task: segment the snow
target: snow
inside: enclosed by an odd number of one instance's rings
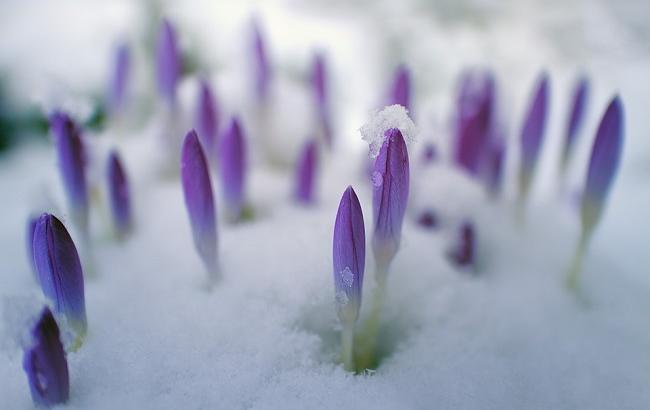
[[[399,129],[407,144],[416,141],[417,131],[415,124],[409,117],[406,108],[400,105],[396,104],[395,105],[387,106],[382,109],[377,111],[371,116],[370,120],[361,127],[360,131],[363,140],[369,144],[369,154],[371,158],[376,158],[386,138],[385,132],[390,129]],[[373,181],[375,180],[373,175]]]
[[[274,109],[272,134],[299,148],[305,131],[307,94],[294,72],[309,69],[311,46],[326,49],[332,60],[337,151],[323,156],[316,206],[307,208],[291,203],[293,176],[290,169],[266,166],[258,151],[248,183],[248,195],[257,219],[232,226],[218,221],[223,280],[208,290],[204,270],[193,246],[179,181],[160,178],[154,169],[158,124],[88,136],[101,169],[109,146],[118,146],[132,185],[135,226],[133,236],[120,244],[111,239],[101,171],[93,173],[98,189],[91,218],[94,268],[85,279],[89,334],[82,348],[68,356],[71,379],[70,409],[215,408],[240,409],[423,408],[504,409],[537,408],[639,409],[650,403],[650,329],[647,318],[650,307],[650,256],[647,251],[650,155],[646,109],[650,103],[648,31],[645,2],[528,2],[444,1],[433,7],[414,1],[378,2],[376,8],[329,2],[302,6],[268,1],[257,10],[269,34],[280,84]],[[390,270],[379,346],[385,358],[373,374],[352,376],[338,362],[340,339],[331,258],[333,226],[340,194],[351,183],[360,198],[370,241],[372,181],[361,171],[359,127],[384,94],[393,67],[400,59],[412,66],[416,86],[413,119],[421,135],[408,147],[412,165],[412,191],[400,249]],[[33,2],[3,3],[0,63],[11,73],[16,97],[30,100],[34,90],[48,96],[53,78],[67,91],[102,89],[112,40],[123,37],[125,27],[137,33],[131,2],[112,2],[98,13],[99,1],[86,6],[68,1],[32,14]],[[24,144],[0,159],[0,257],[0,408],[32,408],[26,377],[21,366],[25,327],[44,302],[25,257],[24,232],[28,214],[50,210],[68,222],[51,146],[45,141]],[[477,183],[442,160],[431,166],[416,166],[423,140],[435,140],[442,158],[448,145],[448,120],[456,76],[465,65],[483,63],[495,69],[510,138],[505,196],[491,203]],[[580,298],[564,290],[562,281],[579,234],[577,211],[565,197],[581,187],[590,142],[605,105],[614,91],[625,101],[627,135],[622,168],[584,264]],[[246,111],[250,104],[240,77],[241,62],[228,63],[252,8],[197,1],[170,7],[188,43],[193,38],[220,69],[211,79],[225,112]],[[534,78],[543,66],[552,77],[551,122],[524,227],[515,219],[514,172],[517,164],[516,137]],[[566,191],[558,194],[556,163],[572,82],[580,70],[588,73],[595,87]],[[476,222],[479,262],[476,276],[464,274],[448,263],[445,254],[462,219]],[[373,288],[374,265],[368,252],[360,324],[367,317]],[[414,222],[419,209],[431,207],[441,219],[440,230],[423,230]],[[46,11],[81,15],[68,21],[67,31],[45,18]],[[179,95],[186,109],[193,107],[193,78],[182,85]],[[274,154],[293,161],[293,152],[276,143]],[[262,126],[250,115],[251,140]],[[141,68],[139,86],[146,83],[146,70]],[[100,20],[102,31],[92,28]]]

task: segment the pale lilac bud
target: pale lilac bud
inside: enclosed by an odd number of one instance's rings
[[[109,111],[112,113],[116,113],[122,110],[125,104],[125,99],[127,95],[127,87],[129,80],[131,68],[131,61],[130,52],[127,44],[124,43],[120,45],[115,54],[115,58],[113,70],[108,93],[108,101]]]
[[[388,105],[398,104],[406,108],[409,113],[411,112],[411,77],[410,72],[405,65],[399,65],[395,71],[389,99]]]
[[[313,88],[314,97],[317,110],[318,118],[326,142],[328,146],[332,146],[332,135],[329,102],[328,77],[326,68],[325,59],[322,54],[315,54],[312,70],[312,75],[311,79]]]
[[[161,24],[158,34],[156,46],[156,71],[158,91],[163,98],[165,99],[169,106],[174,106],[176,101],[176,89],[181,73],[181,57],[177,42],[176,33],[172,25],[169,20],[164,19]]]
[[[205,81],[201,81],[196,109],[195,120],[195,129],[208,157],[209,161],[214,161],[216,154],[216,146],[217,134],[219,123],[219,112],[214,95],[209,84]]]
[[[121,237],[128,233],[132,225],[132,218],[128,178],[127,177],[119,156],[117,152],[113,150],[109,155],[107,169],[107,178],[108,196],[114,227],[117,234]]]
[[[310,140],[305,144],[298,161],[296,169],[296,183],[295,194],[294,194],[296,201],[305,204],[309,204],[314,202],[315,181],[315,177],[317,169],[318,156],[317,149],[317,144],[315,140]]]
[[[255,77],[255,87],[258,98],[260,101],[264,101],[268,98],[271,75],[271,70],[268,58],[265,41],[260,27],[256,19],[253,23],[253,37],[252,41],[254,73]]]
[[[220,165],[224,203],[227,215],[229,219],[235,221],[241,218],[244,207],[244,196],[247,167],[246,148],[245,138],[243,130],[237,117],[233,117],[229,126],[221,138],[219,147],[220,161]]]
[[[586,114],[586,109],[589,92],[589,83],[586,77],[582,77],[576,85],[573,96],[570,114],[568,118],[564,144],[561,162],[561,169],[565,170],[568,164],[569,160],[577,139],[578,134]]]

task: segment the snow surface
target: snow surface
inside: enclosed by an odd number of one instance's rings
[[[647,251],[650,157],[648,116],[650,58],[647,2],[557,1],[522,2],[444,1],[432,5],[414,0],[368,4],[265,2],[256,9],[269,35],[278,79],[273,133],[299,148],[309,124],[308,91],[301,88],[295,72],[307,72],[313,47],[327,48],[332,66],[337,150],[321,160],[317,206],[307,208],[291,204],[293,178],[290,169],[264,166],[261,149],[255,155],[247,193],[258,219],[243,224],[219,224],[222,282],[208,291],[206,275],[195,252],[178,180],[158,178],[152,158],[159,124],[149,122],[140,129],[112,129],[92,140],[94,157],[101,166],[109,147],[118,146],[133,185],[136,229],[125,243],[112,241],[103,194],[101,167],[93,173],[97,187],[92,218],[93,268],[85,280],[89,335],[81,350],[68,356],[71,379],[70,409],[199,409],[410,408],[515,409],[528,408],[643,409],[650,403],[650,325],[650,255]],[[338,199],[348,183],[354,186],[363,207],[369,241],[371,233],[371,181],[361,170],[364,147],[357,130],[384,94],[393,68],[400,61],[412,67],[416,86],[413,117],[420,131],[419,142],[409,146],[413,188],[400,248],[389,275],[380,346],[388,354],[374,375],[351,376],[336,361],[340,344],[332,279],[331,242]],[[27,102],[37,95],[81,96],[103,87],[112,43],[122,36],[138,37],[138,10],[128,2],[62,2],[8,1],[0,15],[0,63],[10,73],[15,94]],[[51,146],[36,143],[23,145],[0,160],[0,256],[0,409],[24,409],[32,406],[19,348],[28,320],[44,303],[25,258],[24,234],[27,215],[47,210],[67,219]],[[446,153],[454,82],[462,67],[486,63],[497,75],[504,119],[511,131],[505,197],[490,203],[476,183],[443,161],[427,168],[416,164],[422,141],[432,140]],[[569,199],[582,181],[590,142],[605,103],[617,91],[625,103],[627,139],[620,174],[584,265],[580,300],[564,289],[562,280],[578,236],[578,217]],[[167,5],[184,36],[182,44],[194,44],[217,69],[211,79],[227,113],[242,112],[255,141],[263,121],[250,114],[241,62],[242,33],[252,8],[244,3],[194,1]],[[533,80],[543,67],[553,76],[551,121],[524,228],[514,222],[514,171],[518,161],[514,143]],[[587,119],[565,190],[558,194],[556,168],[571,84],[581,70],[589,74],[594,86]],[[456,270],[445,258],[458,222],[468,217],[476,222],[480,256],[477,276]],[[444,222],[440,231],[421,230],[413,221],[421,207],[433,207]],[[188,111],[194,104],[195,78],[181,84],[180,97]],[[370,301],[374,266],[368,253],[363,299]],[[151,86],[146,69],[139,68],[139,93]],[[293,162],[295,152],[279,147],[273,153]],[[52,15],[66,16],[66,31]],[[362,304],[362,320],[367,314],[367,303]]]

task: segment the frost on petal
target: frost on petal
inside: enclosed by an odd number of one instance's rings
[[[23,358],[23,368],[26,372],[32,398],[35,405],[48,407],[67,402],[69,398],[69,376],[67,362],[63,346],[61,342],[59,328],[50,310],[46,306],[42,311],[40,317],[31,332],[31,340],[29,345],[25,348]]]
[[[50,214],[43,214],[37,222],[34,232],[33,248],[35,265],[38,272],[40,285],[45,296],[50,301],[55,312],[64,315],[79,338],[83,338],[87,328],[84,289],[84,281],[82,269],[76,247],[64,225],[54,216]]]
[[[206,81],[201,81],[195,115],[195,129],[200,140],[205,150],[209,160],[213,159],[216,154],[216,142],[219,119],[219,114],[214,95],[210,86]]]
[[[348,187],[343,194],[338,209],[335,222],[333,240],[333,274],[339,319],[346,324],[354,323],[357,319],[361,302],[362,285],[365,266],[365,230],[362,210],[357,196],[352,187]]]
[[[314,202],[315,180],[315,176],[317,168],[318,155],[317,154],[317,146],[316,141],[310,140],[305,145],[302,151],[296,167],[296,184],[294,197],[298,202],[306,204],[312,203]]]
[[[181,57],[177,42],[176,33],[170,21],[165,18],[161,24],[158,34],[156,46],[156,75],[158,90],[160,94],[170,105],[174,105],[176,100],[176,87],[180,77],[181,71]]]
[[[404,140],[408,143],[415,141],[417,134],[417,130],[415,125],[409,117],[406,109],[400,105],[392,105],[386,107],[381,110],[376,112],[369,121],[360,128],[362,139],[368,143],[370,148],[370,156],[373,158],[377,157],[382,146],[387,137],[387,131],[391,129],[398,129]]]
[[[219,147],[220,161],[220,165],[224,203],[228,217],[232,220],[238,220],[241,216],[244,205],[244,197],[247,167],[246,148],[246,144],[243,130],[237,117],[233,117],[229,126],[221,138]]]
[[[381,175],[381,184],[373,186],[373,214],[374,222],[373,249],[378,262],[385,270],[396,253],[400,243],[402,226],[408,200],[409,190],[409,161],[406,145],[401,133],[398,129],[389,129],[386,133],[386,139],[375,161],[373,175]]]
[[[186,136],[183,144],[181,156],[181,178],[185,202],[189,217],[195,246],[206,268],[210,274],[217,274],[217,246],[216,213],[208,165],[196,132],[192,129]]]
[[[616,95],[608,106],[600,122],[592,148],[583,197],[581,210],[583,229],[591,229],[598,221],[602,212],[602,208],[610,190],[619,166],[624,138],[624,129],[623,106],[620,98]]]
[[[562,157],[562,167],[566,167],[574,146],[581,126],[585,118],[587,102],[589,93],[589,83],[586,77],[582,77],[578,82],[575,88],[572,100],[571,110],[568,119],[566,131],[565,140]]]
[[[107,176],[108,196],[114,227],[117,233],[121,236],[127,233],[131,227],[132,221],[129,187],[127,176],[117,151],[112,151],[109,155],[107,169]]]

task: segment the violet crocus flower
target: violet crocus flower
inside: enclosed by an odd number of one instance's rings
[[[216,276],[218,272],[217,248],[216,213],[208,165],[196,132],[192,129],[186,136],[183,144],[181,156],[181,177],[186,207],[188,212],[195,246],[206,268],[210,274]]]
[[[220,161],[223,195],[227,218],[232,221],[240,220],[244,206],[244,197],[246,173],[246,147],[244,134],[238,118],[233,116],[229,126],[221,138],[219,147]]]
[[[568,165],[569,160],[576,142],[578,134],[586,114],[586,109],[589,92],[589,83],[586,77],[582,77],[576,85],[573,96],[570,114],[568,119],[561,161],[561,172],[564,173]]]
[[[158,91],[170,108],[176,104],[176,89],[181,73],[181,57],[177,42],[176,32],[170,21],[165,18],[161,24],[158,34],[156,46],[156,75]]]
[[[310,204],[314,202],[315,180],[318,159],[317,144],[315,140],[310,140],[305,145],[300,155],[296,169],[296,184],[294,197],[297,202],[305,204]]]
[[[23,359],[23,367],[26,372],[33,402],[37,406],[49,407],[67,402],[69,398],[69,377],[67,361],[63,346],[61,342],[59,328],[49,308],[45,307],[42,311],[39,319],[32,329],[30,343],[25,349]]]
[[[123,43],[116,49],[114,65],[108,92],[108,103],[110,114],[115,114],[123,110],[127,93],[127,87],[129,80],[131,68],[131,60],[129,48],[127,44]]]
[[[200,83],[200,87],[196,109],[195,120],[195,129],[204,148],[210,162],[214,161],[216,154],[216,142],[219,123],[219,113],[213,92],[210,86],[206,81],[202,80]]]
[[[590,232],[600,219],[608,194],[619,166],[624,136],[623,119],[623,107],[620,99],[617,95],[610,102],[602,118],[597,131],[591,154],[582,201],[581,212],[583,229]]]
[[[523,202],[527,197],[538,160],[541,149],[547,118],[549,94],[549,78],[547,74],[543,72],[538,81],[531,102],[524,121],[521,133],[521,159],[518,182],[518,186],[520,198]]]
[[[253,65],[255,81],[255,88],[259,101],[262,102],[266,101],[268,97],[271,75],[271,70],[266,47],[265,40],[258,22],[254,19],[253,24],[253,36],[252,40],[253,58]]]
[[[64,315],[71,327],[76,332],[77,338],[76,346],[80,345],[87,331],[87,326],[84,291],[84,279],[81,265],[76,247],[65,226],[54,215],[43,213],[37,222],[34,232],[33,248],[35,265],[38,272],[40,285],[45,296],[50,301],[55,312]]]
[[[399,65],[395,71],[391,88],[388,105],[399,104],[406,108],[409,113],[411,113],[411,79],[410,72],[405,65]]]
[[[312,74],[311,78],[313,89],[316,108],[324,139],[328,146],[332,146],[332,135],[329,103],[328,80],[325,59],[321,53],[315,55],[312,70]]]
[[[461,77],[457,100],[456,127],[454,158],[456,163],[472,175],[478,176],[486,150],[490,143],[491,129],[494,125],[494,119],[496,108],[495,98],[496,86],[494,77],[490,71],[467,70]]]
[[[388,267],[399,247],[403,220],[405,214],[409,191],[409,160],[406,146],[403,136],[398,129],[392,128],[385,132],[386,138],[375,161],[372,177],[373,181],[373,202],[374,224],[373,249],[378,271],[377,279],[379,283],[384,282]]]
[[[466,267],[474,265],[475,261],[475,251],[476,241],[474,225],[468,221],[464,221],[461,225],[458,231],[458,236],[453,248],[450,251],[448,255],[450,261],[455,265],[459,267]]]
[[[122,237],[128,233],[132,225],[132,219],[129,188],[129,185],[127,177],[118,153],[114,149],[109,155],[107,169],[107,178],[108,196],[114,227],[118,237]]]
[[[60,112],[56,112],[50,116],[50,128],[57,154],[59,168],[63,186],[66,194],[71,215],[75,223],[82,232],[86,232],[88,221],[88,208],[89,204],[85,168],[85,157],[83,143],[79,128],[67,114]]]

